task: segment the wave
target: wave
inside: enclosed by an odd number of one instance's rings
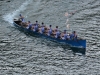
[[[4,20],[10,23],[13,23],[13,18],[20,13],[20,12],[25,10],[27,5],[31,2],[31,0],[27,0],[29,1],[24,2],[18,9],[13,11],[14,12],[8,13],[5,15],[3,17]]]

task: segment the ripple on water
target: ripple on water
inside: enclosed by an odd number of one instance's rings
[[[79,75],[86,75],[90,74],[94,75],[98,75],[100,74],[99,70],[100,66],[100,50],[99,52],[100,44],[100,36],[99,31],[100,33],[99,24],[100,24],[99,17],[99,0],[91,0],[85,1],[87,0],[81,1],[81,0],[77,2],[78,1],[63,1],[61,2],[57,0],[52,1],[44,0],[35,1],[27,3],[22,3],[21,7],[17,8],[16,5],[19,6],[17,2],[20,2],[15,0],[15,5],[12,10],[12,8],[7,9],[3,9],[2,11],[7,12],[7,11],[12,12],[7,14],[4,16],[8,18],[6,19],[4,18],[5,21],[4,21],[2,21],[2,26],[3,26],[0,30],[0,73],[4,75],[7,74],[13,74],[18,75],[16,74],[27,75],[41,75],[39,74],[46,75]],[[6,21],[10,22],[11,22],[11,19],[13,18],[20,13],[21,13],[27,17],[31,22],[35,22],[36,19],[37,21],[38,19],[39,23],[44,22],[47,26],[50,24],[54,25],[53,26],[54,29],[57,24],[61,30],[66,29],[65,27],[66,27],[65,23],[66,21],[66,17],[63,15],[67,12],[69,13],[73,11],[76,11],[74,15],[71,16],[67,19],[69,19],[70,29],[75,30],[78,32],[78,35],[86,39],[87,41],[87,45],[86,54],[85,56],[77,53],[75,54],[72,49],[68,46],[63,46],[54,42],[48,41],[46,39],[28,35],[23,33],[24,32],[19,31],[15,28],[8,24],[6,26]],[[2,30],[3,27],[4,29],[5,27],[6,31]],[[14,8],[17,10],[13,12],[13,10]],[[14,4],[12,5],[11,3],[12,7]],[[26,7],[25,8],[25,9],[22,8]],[[52,8],[51,6],[52,4]]]

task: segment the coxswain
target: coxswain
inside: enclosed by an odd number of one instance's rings
[[[19,16],[20,16],[19,20],[23,22],[25,22],[25,21],[24,17],[20,14]]]

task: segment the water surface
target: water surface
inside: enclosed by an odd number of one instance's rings
[[[100,8],[100,1],[98,0],[71,0],[52,0],[54,1],[48,0],[22,0],[18,1],[16,0],[12,0],[8,1],[4,0],[5,1],[0,1],[0,28],[0,74],[5,75],[5,74],[10,75],[59,75],[99,75],[100,73],[100,49],[99,51],[100,45],[100,25],[99,27],[100,22],[99,20],[100,12],[99,14]],[[12,24],[13,23],[12,19],[18,17],[20,13],[26,18],[26,21],[30,21],[34,24],[37,19],[39,23],[44,22],[48,27],[51,23],[54,29],[56,25],[58,25],[60,30],[68,29],[66,28],[66,21],[68,18],[68,22],[67,24],[69,24],[70,30],[76,30],[79,36],[87,40],[87,44],[86,53],[85,55],[81,55],[81,53],[79,53],[73,52],[73,49],[68,46],[68,48],[66,45],[66,47],[51,41],[46,41],[48,40],[38,37],[34,37],[26,34],[16,29]],[[75,14],[70,16],[67,18],[64,13],[72,13],[70,12],[75,12]]]

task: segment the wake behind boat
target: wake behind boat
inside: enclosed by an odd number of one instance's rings
[[[75,38],[71,37],[71,33],[69,36],[70,36],[69,39],[67,35],[66,34],[66,38],[64,34],[67,32],[65,31],[64,33],[60,31],[56,30],[54,30],[50,31],[50,27],[49,30],[46,26],[45,27],[43,22],[42,25],[40,25],[36,23],[38,22],[37,20],[35,24],[32,24],[27,26],[27,23],[23,21],[25,20],[15,19],[13,20],[13,25],[17,27],[19,29],[26,32],[27,33],[31,34],[32,35],[37,35],[41,37],[45,37],[47,39],[52,40],[57,42],[67,44],[65,45],[70,45],[71,47],[80,48],[85,48],[86,50],[86,40],[85,39],[81,39],[77,37],[78,38]],[[29,25],[30,21],[28,21],[28,23]],[[36,26],[38,25],[38,27]],[[51,28],[51,25],[50,26]]]

